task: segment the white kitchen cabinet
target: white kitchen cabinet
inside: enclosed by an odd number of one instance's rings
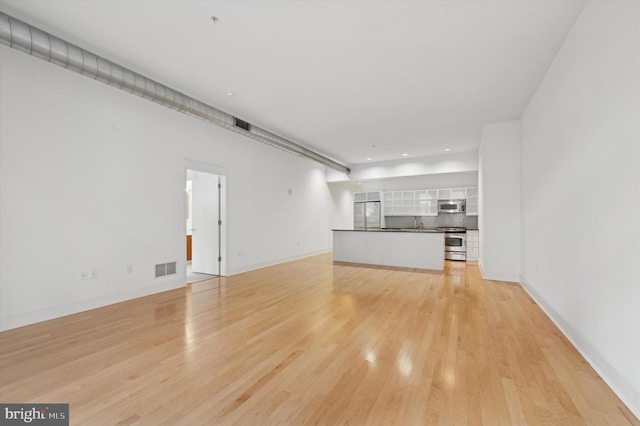
[[[429,208],[433,209],[433,215],[437,215],[437,203],[435,190],[430,191],[424,190],[409,190],[405,191],[397,191],[385,192],[383,196],[385,202],[384,209],[385,215],[394,216],[422,216],[429,215]],[[435,207],[430,205],[435,203]]]
[[[375,191],[373,192],[367,192],[367,200],[365,201],[382,201],[382,193],[379,191]]]
[[[452,189],[452,199],[462,199],[466,198],[467,194],[466,192],[466,188],[459,188],[455,189]]]
[[[333,230],[333,260],[340,262],[358,263],[398,267],[426,269],[442,271],[444,267],[444,233],[438,232],[429,233],[417,232],[349,231]]]
[[[440,199],[451,199],[451,189],[438,189],[437,192],[437,198]]]
[[[373,191],[371,192],[358,192],[354,193],[354,202],[377,201],[382,201],[381,191]]]
[[[384,192],[383,197],[384,202],[383,203],[383,207],[384,215],[387,216],[393,215],[393,193],[391,192]]]
[[[389,192],[384,192],[383,196],[384,202],[384,209],[385,215],[390,216],[400,215],[402,196],[401,192],[395,191],[391,191]]]
[[[393,197],[397,194],[394,192],[389,191],[382,194],[382,198],[384,199],[384,215],[387,216],[395,216],[399,213],[395,210],[396,203]]]
[[[434,189],[432,190],[427,190],[426,193],[427,200],[425,216],[438,216],[438,206],[437,202],[438,198],[438,190]]]
[[[466,188],[466,215],[471,216],[478,216],[478,188]]]
[[[437,196],[438,199],[466,199],[466,188],[447,188],[445,189],[438,189]]]
[[[427,190],[419,190],[414,192],[415,200],[415,207],[417,215],[422,216],[426,215],[427,211]]]
[[[479,231],[475,230],[467,230],[466,235],[466,260],[472,262],[477,262],[479,258]]]
[[[382,197],[384,201],[384,214],[388,216],[438,216],[438,208],[437,203],[438,199],[467,199],[467,209],[466,214],[470,216],[478,216],[478,188],[446,188],[444,189],[416,190],[396,191],[384,192]]]
[[[401,215],[402,213],[402,192],[398,191],[394,191],[393,194],[393,199],[392,203],[393,203],[392,207],[394,216],[395,215]]]
[[[412,215],[415,213],[415,195],[414,191],[402,191],[402,203],[401,210],[403,214]]]

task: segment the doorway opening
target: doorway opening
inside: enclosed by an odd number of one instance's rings
[[[185,223],[186,227],[186,280],[187,284],[214,278],[225,275],[224,251],[225,225],[224,215],[225,199],[225,175],[214,173],[216,168],[212,166],[204,167],[195,167],[188,165],[186,171]]]

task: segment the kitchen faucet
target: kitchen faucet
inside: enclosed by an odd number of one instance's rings
[[[418,218],[417,216],[413,216],[414,222],[414,229],[418,229],[417,218]],[[423,226],[422,220],[420,223],[420,228],[424,227]]]

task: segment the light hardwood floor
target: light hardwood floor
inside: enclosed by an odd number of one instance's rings
[[[332,264],[330,255],[322,255],[229,277],[207,281],[171,291],[6,332],[0,333],[0,402],[69,402],[71,424],[85,425],[102,424],[189,425],[232,424],[251,425],[275,424],[520,425],[635,425],[639,422],[518,285],[482,280],[476,265],[447,261],[445,273],[427,273]]]

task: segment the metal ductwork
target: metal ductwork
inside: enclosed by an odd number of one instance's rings
[[[310,159],[331,168],[348,174],[351,170],[346,166],[311,150],[238,118],[168,87],[43,31],[0,11],[0,43],[88,77],[126,91],[180,112],[190,115],[296,155]]]

